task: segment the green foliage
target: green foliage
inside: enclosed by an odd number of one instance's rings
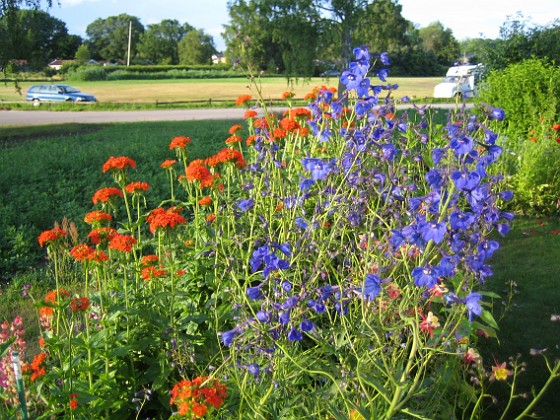
[[[158,64],[179,64],[179,56],[178,45],[181,40],[187,33],[195,29],[187,23],[181,25],[177,20],[171,19],[166,19],[157,24],[150,24],[140,38],[140,43],[138,46],[138,53],[139,57],[148,60],[153,63]]]
[[[99,18],[88,25],[86,32],[88,39],[88,44],[92,52],[93,58],[113,62],[126,62],[127,58],[129,41],[129,32],[131,32],[131,60],[137,55],[137,48],[141,35],[144,31],[144,27],[137,17],[125,14],[121,14],[117,16],[111,16],[105,19]],[[129,31],[131,23],[133,29]]]
[[[98,81],[107,79],[107,74],[103,68],[98,66],[81,66],[75,69],[69,69],[66,74],[65,79],[71,81]]]
[[[179,41],[178,48],[178,57],[181,64],[191,65],[202,64],[211,64],[213,54],[217,53],[212,37],[204,32],[203,30],[191,30]]]
[[[560,158],[560,145],[557,141],[560,136],[559,131],[552,128],[559,121],[560,111],[560,69],[541,59],[530,59],[517,64],[513,64],[501,71],[495,70],[485,79],[479,100],[501,108],[506,112],[505,125],[497,131],[501,134],[500,143],[504,148],[504,163],[511,184],[514,189],[516,202],[519,210],[530,212],[554,212],[558,210],[557,202],[560,196],[560,173],[557,163]]]
[[[445,27],[438,21],[427,26],[419,30],[419,35],[426,50],[433,53],[437,59],[437,61],[440,65],[449,66],[456,62],[459,55],[459,46],[450,29]]]

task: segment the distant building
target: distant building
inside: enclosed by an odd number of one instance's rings
[[[212,58],[212,63],[215,64],[219,64],[226,63],[227,61],[226,57],[222,54],[220,53],[216,53],[218,54],[213,54],[211,58]]]
[[[64,60],[56,59],[48,64],[48,68],[49,67],[57,71],[59,71],[62,67],[62,66],[76,62],[76,60]]]
[[[59,71],[62,67],[62,66],[77,62],[77,60],[68,60],[56,59],[48,64],[48,68],[49,67],[57,71]],[[91,59],[87,62],[87,64],[92,65],[97,65],[100,63],[95,60]]]

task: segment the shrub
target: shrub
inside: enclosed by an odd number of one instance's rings
[[[556,212],[560,188],[560,174],[557,162],[560,158],[560,133],[556,124],[560,122],[560,68],[538,59],[532,59],[508,66],[505,70],[493,71],[485,81],[480,96],[480,101],[490,103],[503,109],[506,115],[505,122],[501,127],[494,127],[501,134],[500,143],[504,148],[505,156],[503,163],[508,179],[515,193],[515,203],[518,210],[531,213]]]
[[[72,81],[98,81],[107,79],[107,74],[103,68],[98,66],[83,66],[78,68],[75,70],[69,70],[66,75],[66,79]]]

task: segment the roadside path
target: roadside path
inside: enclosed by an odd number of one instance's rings
[[[35,125],[61,124],[68,123],[102,123],[125,122],[160,121],[212,120],[227,119],[242,119],[246,109],[240,108],[216,108],[204,109],[167,110],[125,111],[42,111],[38,110],[26,111],[18,111],[14,110],[0,111],[0,126]],[[455,104],[434,104],[433,107],[448,109],[454,108]],[[281,112],[286,108],[272,108],[272,112]],[[404,109],[406,105],[399,105],[397,109]]]

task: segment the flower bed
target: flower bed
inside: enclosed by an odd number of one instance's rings
[[[154,209],[145,207],[150,185],[135,178],[137,163],[130,157],[110,157],[101,169],[113,178],[114,186],[100,188],[93,196],[94,210],[84,216],[91,229],[85,242],[70,246],[67,232],[59,228],[43,232],[38,241],[47,249],[57,282],[56,289],[38,301],[42,327],[41,352],[24,370],[27,408],[35,416],[101,417],[108,418],[156,417],[345,418],[452,418],[460,413],[477,418],[483,407],[488,382],[508,379],[518,368],[517,362],[487,364],[478,354],[478,336],[495,337],[497,326],[488,307],[493,296],[478,289],[492,274],[488,261],[500,244],[488,236],[493,231],[506,235],[513,215],[499,208],[512,194],[502,190],[502,178],[492,167],[502,152],[486,122],[504,119],[503,111],[485,105],[472,114],[458,108],[443,127],[434,124],[425,108],[397,116],[393,98],[397,86],[386,83],[388,58],[385,54],[371,56],[365,48],[355,48],[356,59],[340,79],[347,89],[338,96],[335,88],[319,87],[309,96],[309,106],[259,117],[252,96],[240,96],[238,104],[246,107],[247,135],[243,144],[243,126],[232,126],[222,151],[206,159],[188,160],[189,136],[177,136],[168,147],[175,155],[160,165],[168,175],[170,196]],[[65,268],[72,262],[83,269],[83,287],[72,292],[64,289]],[[5,379],[8,413],[19,411],[15,381]],[[383,84],[374,84],[366,75],[374,73]],[[25,353],[24,342],[10,349]]]

